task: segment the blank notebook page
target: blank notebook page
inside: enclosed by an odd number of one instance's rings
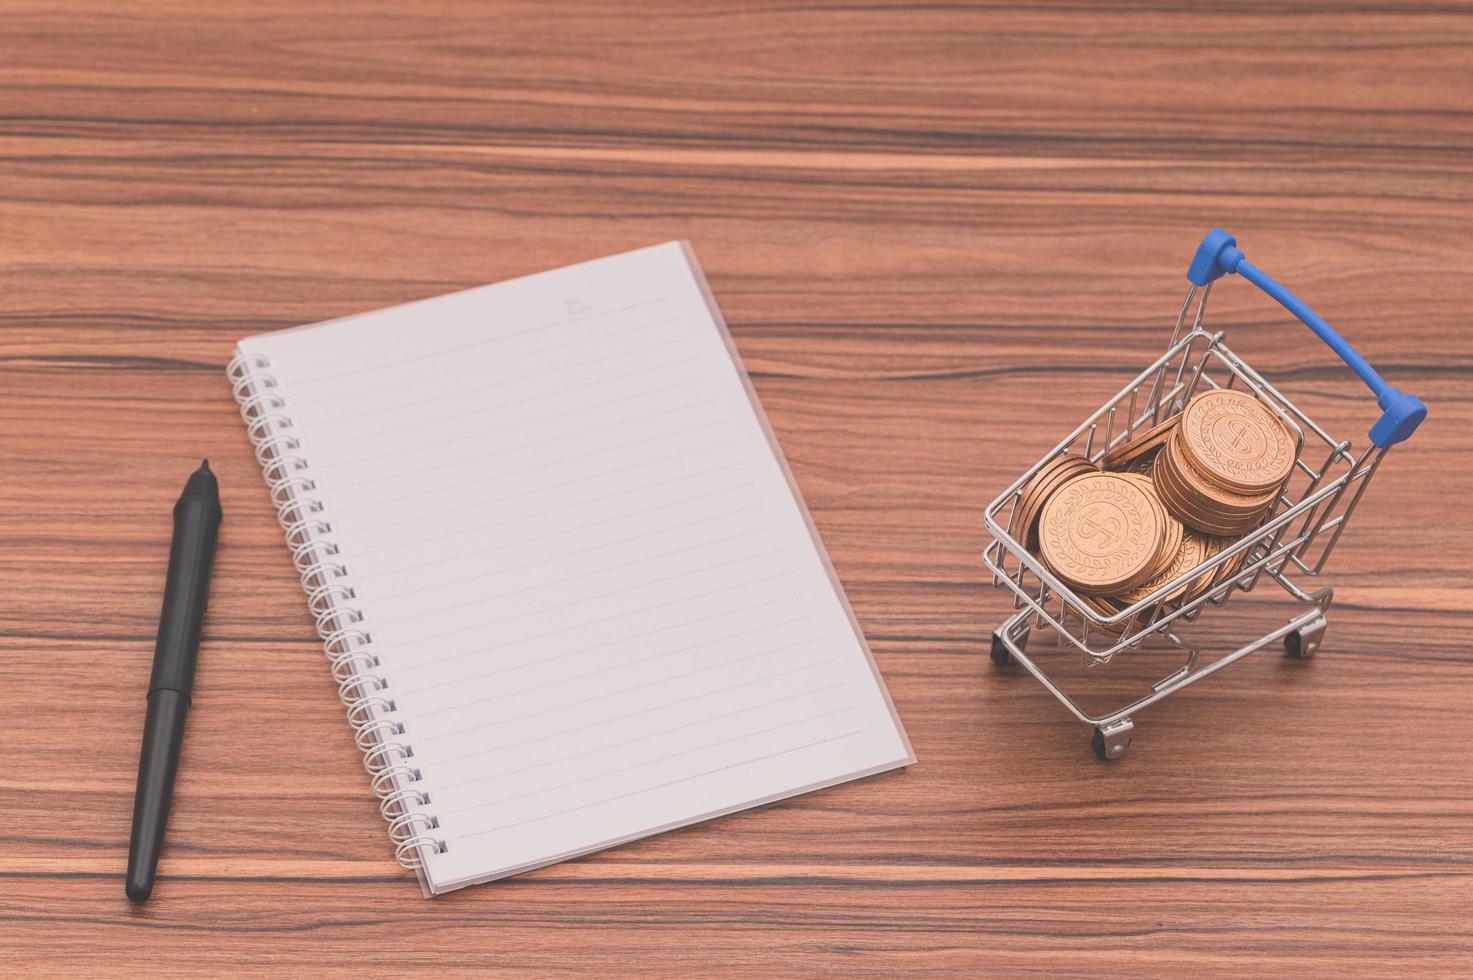
[[[909,745],[688,246],[669,243],[517,280],[247,340],[239,349],[267,364],[308,472],[373,657],[423,803],[422,884],[430,894],[514,873],[914,761]]]

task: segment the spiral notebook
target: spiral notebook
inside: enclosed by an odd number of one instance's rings
[[[399,861],[417,871],[427,896],[508,875],[913,762],[914,755],[688,244],[673,242],[481,288],[243,340],[228,370]]]

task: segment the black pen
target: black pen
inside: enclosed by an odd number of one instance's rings
[[[129,900],[140,904],[150,897],[166,827],[193,681],[218,532],[222,517],[217,482],[206,461],[190,477],[173,510],[174,527],[163,603],[147,702],[147,712],[139,767],[125,890]]]

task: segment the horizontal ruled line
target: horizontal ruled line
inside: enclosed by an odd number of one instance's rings
[[[641,516],[745,489],[750,483],[744,483],[671,501],[662,501],[631,511],[611,515],[581,524],[559,526],[553,530],[512,541],[499,543],[485,549],[457,554],[442,552],[428,561],[411,564],[397,564],[391,571],[374,574],[354,574],[355,583],[468,557],[484,555],[490,551],[533,544],[555,537]],[[580,502],[538,513],[520,515],[502,521],[460,528],[435,537],[421,537],[405,544],[366,551],[354,550],[354,558],[374,557],[407,547],[420,551],[426,543],[448,537],[462,538],[475,532],[509,524],[523,524],[533,519],[570,508],[586,506],[590,501]],[[701,520],[730,516],[760,507],[760,504],[748,504]],[[661,530],[673,529],[687,525],[669,525]]]
[[[585,705],[609,697],[645,687],[650,685],[639,685],[633,688],[610,692],[604,692],[588,698],[524,714],[501,719],[428,737],[421,737],[415,741],[419,744],[496,727],[545,715],[556,711]],[[737,685],[725,686],[677,700],[661,704],[662,709],[757,684],[763,683],[806,670],[827,665],[831,661],[826,659],[753,679]],[[622,717],[621,720],[650,713],[650,709],[646,708]]]
[[[498,619],[465,626],[441,633],[417,636],[415,643],[421,643],[497,626],[520,619],[543,615],[552,610],[563,609],[681,579],[705,572],[724,568],[776,554],[781,549],[770,549],[769,551],[717,563],[697,569],[646,581],[596,594],[519,613]],[[388,625],[409,621],[409,618],[379,624]],[[765,578],[783,578],[788,572],[782,572]],[[525,593],[529,589],[504,594],[508,596]],[[753,584],[767,579],[759,578],[743,584]],[[735,587],[729,584],[720,591]]]
[[[593,775],[516,795],[487,801],[468,807],[444,811],[445,814],[467,813],[585,784],[599,778],[631,772],[635,770],[692,754],[735,743],[787,728],[828,718],[852,710],[852,704],[846,706],[806,717],[785,722],[762,729],[743,733],[684,749],[651,759],[635,762],[617,769],[606,770]]]
[[[293,380],[294,385],[313,384],[350,377],[357,377],[379,370],[397,370],[405,364],[454,353],[458,353],[498,344],[520,337],[527,336],[606,316],[660,304],[669,301],[665,296],[617,307],[593,311],[587,314],[546,322],[517,331],[502,333],[484,339],[423,352],[410,357],[396,359],[392,364],[377,364]],[[361,319],[383,311],[373,311],[343,318],[345,320]]]
[[[436,371],[429,375],[412,377],[396,376],[391,387],[395,389],[407,389],[424,381],[434,380],[438,387],[434,395],[385,406],[390,409],[401,409],[431,403],[442,398],[445,394],[481,390],[486,384],[446,386],[447,379],[466,377],[485,382],[492,368],[499,369],[523,360],[572,348],[585,351],[596,342],[610,344],[612,351],[581,360],[566,358],[554,369],[532,373],[523,372],[516,375],[515,381],[533,380],[565,370],[599,364],[605,360],[638,356],[679,343],[679,336],[637,346],[625,343],[630,337],[675,323],[674,317],[643,322],[593,339],[579,335],[561,342],[513,354],[500,353],[493,360],[468,363],[459,362],[455,368]],[[299,387],[312,384],[311,380],[293,380],[289,390],[283,389],[281,393],[289,409],[299,406],[313,408],[330,404],[348,397],[341,394],[312,396],[298,391]],[[401,365],[396,361],[391,367],[397,371]]]
[[[623,544],[628,544],[661,534],[697,526],[759,509],[761,504],[749,504],[676,524],[664,525],[640,534],[554,555],[543,556],[517,564],[499,566],[481,574],[455,577],[451,584],[458,584],[562,559],[590,553]],[[460,560],[484,557],[494,552],[521,547],[552,537],[625,518],[611,518],[572,528],[559,528],[555,531],[494,545],[475,551],[454,555],[439,554],[435,559],[417,564],[399,564],[392,569],[372,574],[354,574],[354,585],[426,567],[443,564],[452,559]],[[394,593],[392,598],[400,598],[420,592],[441,589],[446,582]]]
[[[634,609],[629,609],[617,614],[567,626],[511,641],[507,644],[501,644],[451,655],[434,660],[418,661],[410,665],[414,669],[437,665],[503,648],[512,642],[519,643],[529,642],[592,626],[601,626],[613,620],[639,615],[653,610],[704,598],[734,589],[776,580],[787,576],[786,571],[734,584],[730,584],[702,593],[666,600]],[[797,592],[770,601],[796,598]]]
[[[860,734],[864,729],[855,729],[838,735],[792,747],[743,761],[707,770],[684,777],[630,791],[528,819],[481,829],[458,835],[456,839],[467,839],[485,834],[497,832],[587,809],[698,779],[839,741]]]
[[[500,447],[481,453],[458,454],[437,464],[415,468],[413,475],[417,479],[427,474],[460,467],[481,460],[513,455],[532,446],[539,446],[585,436],[590,432],[595,432],[643,421],[646,422],[681,411],[709,404],[709,400],[700,400],[691,404],[665,408],[651,415],[548,439],[540,439],[510,447]],[[560,464],[579,461],[590,456],[613,452],[666,439],[671,439],[697,431],[725,424],[723,420],[712,420],[670,432],[663,432],[621,444],[601,445],[597,448],[567,455],[535,465],[493,474],[497,477],[514,476]],[[396,472],[354,482],[330,485],[330,491],[354,490],[386,482],[402,481],[404,474]],[[685,382],[665,390],[672,390],[689,386],[695,382]],[[504,431],[518,426],[508,426],[489,431]],[[521,427],[543,421],[539,419],[529,423],[522,423]]]
[[[751,604],[734,610],[726,610],[579,648],[549,657],[502,666],[474,675],[469,675],[405,690],[398,696],[409,697],[427,691],[554,662],[595,650],[605,648],[730,616],[743,614],[793,599],[795,595],[784,595],[763,602]],[[756,632],[804,621],[806,615],[751,631]],[[513,641],[513,642],[479,652],[488,652],[531,641]],[[743,635],[739,633],[725,639]]]
[[[519,443],[500,445],[496,450],[480,455],[485,456],[516,452],[532,446],[543,446],[656,419],[669,414],[688,411],[710,405],[712,399],[701,398],[675,405],[663,405],[646,413],[618,419],[596,426],[581,426],[574,430],[554,436],[541,435]],[[462,434],[435,441],[416,440],[412,445],[397,448],[378,454],[347,459],[326,459],[325,465],[338,468],[359,465],[381,459],[397,459],[410,452],[421,452],[443,448],[462,448],[467,438]],[[489,435],[527,429],[527,421],[520,420],[508,424],[476,429],[476,438],[483,439]],[[537,418],[536,423],[567,418],[574,418],[586,412],[582,409]],[[603,408],[655,394],[654,390],[634,396],[622,396],[604,403],[598,407]],[[475,457],[457,454],[454,461],[462,463]],[[689,386],[690,382],[683,382],[668,389],[672,391]],[[314,453],[314,460],[321,455],[319,450]]]
[[[583,680],[594,676],[669,657],[688,653],[693,647],[683,647],[639,659],[605,666],[595,670],[559,678],[555,681],[500,693],[486,697],[441,707],[437,710],[446,712],[460,710],[509,697],[517,697],[535,691]],[[816,642],[818,637],[811,637],[796,642],[751,653],[730,660],[708,665],[682,673],[666,675],[648,683],[606,693],[608,697],[628,693],[721,668],[788,651]],[[443,736],[429,736],[435,738]]]
[[[676,482],[700,478],[740,467],[740,463],[732,461],[702,470],[691,471],[677,476],[636,485],[557,507],[516,517],[510,521],[494,522],[477,526],[471,529],[479,529],[556,513],[585,506],[593,500],[644,492],[655,487],[662,487]],[[481,500],[458,507],[438,511],[428,516],[418,516],[354,527],[354,533],[408,525],[430,520],[440,523],[445,516],[471,510],[482,510],[487,502],[499,502]],[[429,540],[437,540],[460,532],[453,531],[433,538],[416,537],[403,544],[377,549],[367,553],[379,554],[409,546],[421,544]],[[750,484],[743,484],[730,489],[737,489]],[[514,499],[517,494],[503,499]]]
[[[709,541],[686,546],[657,554],[624,561],[571,575],[557,580],[498,593],[483,594],[465,602],[423,610],[412,615],[382,622],[378,625],[397,625],[432,616],[438,616],[453,610],[486,603],[496,600],[562,586],[570,582],[627,568],[747,537],[765,529],[754,528]],[[775,553],[770,551],[754,556],[750,556],[685,571],[677,575],[628,586],[613,593],[605,593],[590,597],[586,600],[576,600],[574,604],[693,575]],[[443,590],[447,583],[439,584],[383,597],[380,602],[423,593]],[[520,565],[456,581],[454,584],[492,576],[501,572],[533,567],[546,561],[534,560]]]
[[[727,442],[693,448],[663,456],[572,478],[558,483],[548,484],[511,494],[480,500],[477,505],[483,506],[487,503],[500,502],[567,486],[572,486],[613,475],[686,458],[691,455],[725,449],[732,444]],[[428,493],[465,489],[521,472],[529,472],[544,467],[540,465],[511,473],[500,473],[454,484],[444,484],[399,497],[384,499],[347,508],[327,508],[328,515],[351,513],[385,505],[418,499]]]
[[[671,734],[701,725],[723,720],[843,687],[842,683],[833,683],[715,715],[707,716],[697,720],[618,742],[603,744],[591,749],[515,769],[494,773],[455,783],[440,784],[437,789],[453,789],[575,759]],[[628,720],[626,716],[621,718],[597,722],[488,749],[481,752],[446,760],[436,760],[436,764],[441,765],[515,748],[601,726],[617,720]]]
[[[541,401],[567,398],[567,388],[543,387],[534,393],[505,401],[482,405],[457,413],[416,417],[413,423],[395,428],[376,426],[362,431],[336,434],[331,441],[335,446],[379,439],[384,436],[432,429],[456,418],[471,418]],[[462,395],[482,392],[497,387],[493,381],[463,390],[456,395],[448,396],[442,393],[415,401],[382,406],[377,403],[371,408],[360,407],[352,412],[337,416],[311,417],[310,422],[325,426],[347,422],[360,427],[365,421],[384,415],[398,415],[408,408],[440,403]],[[690,362],[691,358],[679,358],[672,361],[580,381],[580,386],[585,389],[601,385],[626,381]],[[565,373],[565,369],[545,372],[537,377],[550,377]],[[284,413],[291,415],[298,410],[289,400]],[[536,380],[525,376],[518,381]]]

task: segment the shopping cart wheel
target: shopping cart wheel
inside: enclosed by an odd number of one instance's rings
[[[997,667],[1006,667],[1010,665],[1012,657],[1000,633],[994,631],[991,640],[991,660]]]
[[[1308,659],[1314,656],[1321,644],[1327,625],[1327,619],[1322,616],[1285,635],[1283,639],[1287,655],[1292,658],[1301,659]]]
[[[1132,742],[1133,724],[1129,719],[1122,719],[1107,725],[1095,728],[1092,740],[1093,749],[1098,758],[1105,761],[1119,760],[1126,755]]]

